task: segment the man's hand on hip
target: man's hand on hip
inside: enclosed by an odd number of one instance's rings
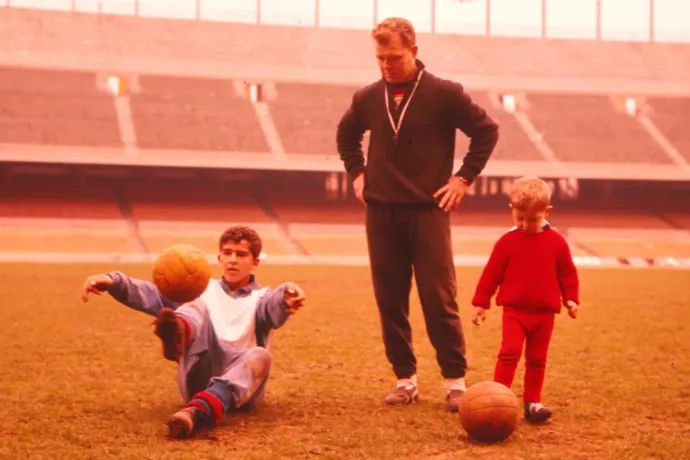
[[[438,207],[447,212],[457,209],[465,193],[469,186],[469,183],[464,179],[457,176],[452,176],[444,186],[437,190],[433,197],[439,201]]]

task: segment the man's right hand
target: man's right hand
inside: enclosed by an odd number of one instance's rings
[[[113,285],[114,282],[111,276],[107,274],[99,274],[97,275],[89,276],[82,287],[81,292],[81,297],[84,303],[88,301],[88,295],[92,293],[98,295],[99,295],[109,287]]]
[[[364,204],[365,204],[364,197],[363,198],[364,180],[364,173],[362,173],[356,177],[353,182],[353,186],[355,195],[358,200]]]

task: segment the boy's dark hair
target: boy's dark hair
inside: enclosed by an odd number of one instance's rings
[[[224,244],[229,242],[238,243],[242,240],[246,240],[249,244],[252,255],[256,260],[262,252],[262,240],[258,233],[253,229],[247,226],[237,225],[226,229],[221,236],[219,242],[219,250],[221,250]]]

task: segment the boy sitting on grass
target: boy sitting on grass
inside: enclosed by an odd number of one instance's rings
[[[227,229],[220,237],[218,260],[223,269],[223,279],[211,281],[206,291],[196,300],[180,305],[163,298],[153,283],[128,277],[123,272],[111,272],[88,277],[82,289],[82,298],[86,302],[90,293],[108,292],[117,301],[133,309],[155,316],[155,333],[162,341],[164,358],[178,362],[177,384],[186,405],[168,419],[169,436],[180,438],[190,437],[199,427],[211,428],[225,412],[249,410],[263,399],[273,358],[268,349],[272,331],[282,326],[289,316],[302,307],[305,297],[301,288],[293,282],[284,283],[275,290],[259,287],[252,273],[259,263],[262,241],[257,232],[245,226],[235,226]]]
[[[545,377],[545,367],[556,314],[561,312],[561,305],[565,306],[571,318],[576,318],[579,304],[579,283],[577,270],[573,262],[569,246],[565,238],[550,225],[546,219],[551,210],[551,189],[544,181],[536,177],[528,176],[515,181],[510,197],[510,202],[515,226],[497,241],[478,283],[472,302],[475,309],[472,321],[478,326],[485,318],[486,310],[490,308],[491,299],[498,289],[496,304],[503,307],[502,328],[502,342],[494,372],[494,380],[510,388],[524,344],[526,367],[524,381],[524,416],[527,421],[537,423],[546,422],[553,412],[540,401]]]

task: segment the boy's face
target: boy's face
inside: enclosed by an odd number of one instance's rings
[[[548,206],[543,209],[536,209],[522,210],[516,208],[511,204],[512,213],[515,225],[522,233],[536,233],[543,225],[553,206]]]
[[[218,260],[223,270],[223,276],[227,283],[234,289],[246,286],[249,282],[250,275],[259,264],[259,260],[255,259],[251,252],[251,247],[249,242],[245,240],[241,240],[237,243],[230,241],[226,242],[222,246],[218,256]]]

